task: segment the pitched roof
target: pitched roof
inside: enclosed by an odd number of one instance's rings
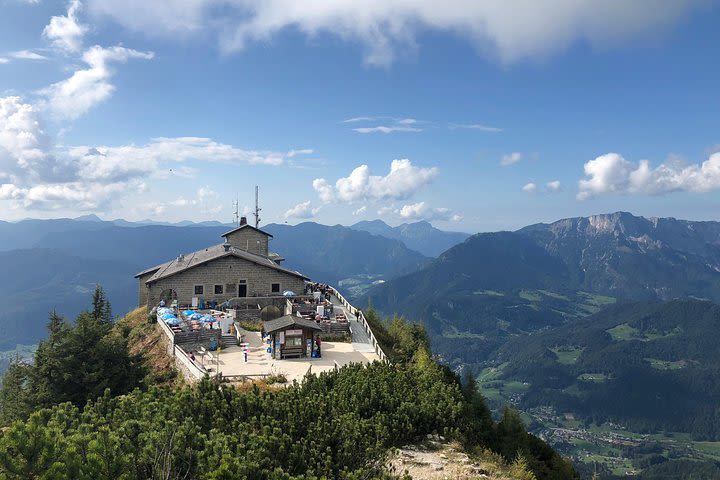
[[[236,247],[230,247],[226,250],[225,245],[221,244],[181,256],[171,261],[144,271],[136,275],[136,278],[145,273],[156,272],[145,283],[150,283],[179,273],[220,258],[231,256],[249,261],[258,265],[263,266],[307,280],[309,278],[296,271],[283,267],[279,265],[269,258],[242,250]]]
[[[267,236],[271,238],[273,238],[274,237],[270,234],[264,231],[252,226],[248,224],[243,224],[221,235],[223,237],[225,237],[240,230],[247,228],[254,230]]]
[[[292,315],[285,315],[285,316],[272,320],[264,322],[264,329],[268,334],[276,331],[283,330],[291,326],[296,326],[318,331],[322,331],[322,329],[315,321],[303,319],[304,318]]]
[[[161,268],[169,263],[170,262],[165,262],[167,263],[163,264],[153,267],[149,268],[138,273],[134,276],[134,278],[138,278],[141,276],[151,273],[155,272]]]

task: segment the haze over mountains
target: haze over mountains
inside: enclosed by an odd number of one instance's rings
[[[54,308],[72,319],[87,302],[87,296],[97,282],[103,285],[118,315],[124,313],[137,305],[137,285],[133,276],[140,270],[166,261],[179,255],[221,243],[221,236],[232,226],[195,224],[179,226],[126,224],[118,221],[105,222],[93,216],[78,219],[26,220],[16,223],[0,222],[0,256],[5,274],[0,279],[4,306],[0,314],[0,350],[14,349],[17,343],[24,344],[34,343],[45,335],[44,326],[49,312]],[[287,258],[285,265],[320,281],[337,284],[341,279],[366,275],[378,280],[415,270],[430,261],[427,257],[407,248],[402,242],[341,226],[326,226],[309,222],[294,226],[271,224],[262,227],[275,237],[270,246]]]

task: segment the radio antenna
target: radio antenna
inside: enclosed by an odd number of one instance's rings
[[[259,212],[260,214],[261,209],[259,206],[259,187],[255,185],[255,214],[254,212],[255,220],[255,228],[259,228],[260,221],[260,217]]]

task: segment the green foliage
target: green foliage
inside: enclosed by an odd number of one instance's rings
[[[261,391],[256,384],[250,392],[204,380],[197,385],[178,388],[130,389],[139,384],[140,374],[136,359],[129,355],[124,333],[134,331],[125,319],[113,327],[108,320],[106,302],[98,295],[101,315],[84,311],[72,326],[55,313],[50,317],[48,339],[39,345],[34,366],[15,363],[0,392],[4,418],[10,425],[0,432],[0,479],[120,479],[124,480],[200,478],[217,479],[346,479],[389,478],[381,464],[390,448],[420,441],[431,433],[462,442],[470,453],[483,451],[488,447],[514,462],[522,479],[576,479],[574,471],[542,441],[528,434],[520,421],[511,415],[496,425],[472,378],[463,386],[449,369],[433,361],[423,327],[395,318],[377,327],[395,363],[351,364],[340,369],[306,377],[302,383],[275,390]],[[280,373],[269,381],[284,381]],[[147,327],[144,314],[139,322]]]
[[[108,389],[114,394],[126,393],[138,385],[143,376],[140,358],[129,354],[126,338],[113,330],[109,303],[105,297],[102,288],[98,286],[93,297],[93,312],[82,312],[72,326],[62,317],[53,311],[50,315],[48,325],[48,338],[39,344],[32,364],[16,364],[11,367],[0,391],[0,418],[4,426],[17,419],[26,419],[29,413],[39,408],[52,406],[64,402],[70,402],[79,407],[84,406],[86,402],[99,397]],[[22,399],[24,406],[20,406],[17,399]]]
[[[94,318],[100,322],[108,324],[112,322],[112,314],[111,305],[105,294],[103,288],[98,284],[95,289],[92,299],[92,311],[91,313]]]
[[[370,302],[367,308],[363,313],[375,337],[392,363],[406,363],[412,361],[418,351],[430,352],[430,342],[423,324],[407,322],[403,317],[394,316],[389,320],[383,320]]]
[[[695,440],[720,440],[720,410],[717,406],[720,390],[720,355],[715,338],[720,317],[720,306],[710,302],[694,300],[678,300],[665,303],[639,303],[614,306],[589,318],[547,332],[511,341],[500,350],[494,362],[507,364],[502,373],[501,382],[523,381],[531,385],[519,404],[523,408],[551,405],[559,412],[571,412],[585,424],[613,422],[640,433],[663,431],[689,432]]]

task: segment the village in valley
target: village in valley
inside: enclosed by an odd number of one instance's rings
[[[387,360],[361,310],[351,304],[332,286],[313,282],[301,273],[282,266],[283,256],[269,250],[269,241],[273,236],[259,228],[258,207],[255,226],[248,224],[246,217],[239,217],[235,228],[222,235],[224,242],[195,252],[182,254],[167,262],[147,269],[137,274],[139,306],[144,306],[153,314],[168,340],[168,353],[188,381],[193,382],[208,376],[224,382],[241,382],[265,378],[280,383],[300,381],[305,375],[335,369],[350,363],[367,363]]]

